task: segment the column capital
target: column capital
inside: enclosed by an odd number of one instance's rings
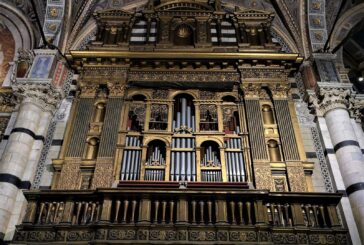
[[[274,99],[285,99],[289,98],[289,97],[291,90],[290,91],[291,85],[288,83],[279,83],[275,84],[271,84],[268,86],[271,92]]]
[[[350,116],[356,120],[356,122],[357,122],[361,123],[364,118],[364,94],[356,94],[355,97],[350,99],[350,104],[349,108]]]
[[[309,103],[311,109],[316,112],[317,116],[324,116],[328,111],[339,108],[348,110],[349,106],[349,100],[350,96],[354,93],[352,89],[352,84],[336,83],[326,83],[318,82],[315,91],[309,89],[307,92]]]
[[[62,99],[64,98],[64,93],[63,89],[54,87],[51,83],[44,83],[38,84],[31,82],[17,82],[12,84],[12,86],[14,93],[17,98],[20,98],[23,103],[31,103],[35,104],[41,108],[45,111],[49,111],[52,113],[54,113]]]

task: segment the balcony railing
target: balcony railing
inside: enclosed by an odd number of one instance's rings
[[[28,201],[28,207],[22,224],[18,226],[14,239],[15,243],[49,243],[53,241],[72,243],[76,242],[87,243],[91,241],[100,244],[110,241],[121,243],[166,243],[177,242],[182,243],[202,241],[206,244],[226,243],[263,242],[270,244],[349,244],[348,232],[341,224],[336,207],[341,198],[341,194],[305,193],[271,193],[267,191],[251,190],[204,188],[169,189],[163,188],[137,188],[124,189],[102,189],[94,191],[26,191],[25,195]]]

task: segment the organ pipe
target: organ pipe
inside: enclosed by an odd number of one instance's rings
[[[141,149],[128,149],[128,147],[140,147],[140,142],[141,144],[139,137],[129,137],[129,135],[126,139],[126,147],[124,150],[123,159],[122,161],[121,180],[138,180],[139,178],[140,167],[141,157]]]

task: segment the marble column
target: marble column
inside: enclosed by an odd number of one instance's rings
[[[21,190],[30,188],[31,184],[29,180],[33,179],[36,168],[45,139],[48,128],[53,115],[59,103],[63,97],[63,90],[54,85],[54,77],[50,78],[52,70],[47,68],[42,71],[42,67],[46,66],[50,68],[53,62],[57,63],[56,52],[50,51],[45,54],[45,59],[41,59],[41,53],[35,60],[28,76],[24,78],[15,78],[12,84],[12,88],[14,93],[20,102],[18,109],[18,114],[0,162],[0,239],[11,240],[16,225],[21,221],[22,212],[25,212],[26,201]],[[54,76],[59,80],[60,76]],[[47,57],[50,57],[47,64]],[[61,70],[60,74],[64,73]]]
[[[327,83],[319,82],[315,95],[311,95],[310,101],[315,108],[317,116],[325,119],[327,127],[332,144],[334,153],[336,157],[339,169],[335,169],[335,167],[331,166],[333,173],[339,170],[345,187],[345,192],[349,199],[351,207],[357,228],[361,240],[364,241],[364,159],[348,110],[349,102],[348,98],[352,97],[351,84],[337,83]],[[348,224],[350,230],[350,224]]]

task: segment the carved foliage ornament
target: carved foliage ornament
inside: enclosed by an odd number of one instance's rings
[[[350,106],[349,106],[351,118],[352,116],[356,121],[357,122],[362,122],[364,118],[363,112],[364,108],[364,96],[360,95],[358,95],[354,98],[350,98]]]
[[[30,82],[17,82],[19,81],[13,83],[12,87],[15,95],[19,98],[23,100],[24,102],[28,102],[33,103],[38,105],[45,111],[50,111],[53,113],[56,109],[64,96],[64,91],[61,89],[55,87],[48,83],[37,83],[37,84]]]
[[[208,73],[204,72],[196,72],[192,73],[186,72],[129,72],[129,81],[144,81],[151,82],[155,81],[160,82],[168,81],[173,82],[239,82],[240,78],[239,74],[234,72],[212,72]]]
[[[316,112],[317,116],[323,116],[329,111],[337,108],[348,109],[349,105],[349,101],[348,99],[352,93],[351,88],[347,87],[317,87],[316,93],[310,92],[308,93],[309,99],[309,105],[312,111]]]

